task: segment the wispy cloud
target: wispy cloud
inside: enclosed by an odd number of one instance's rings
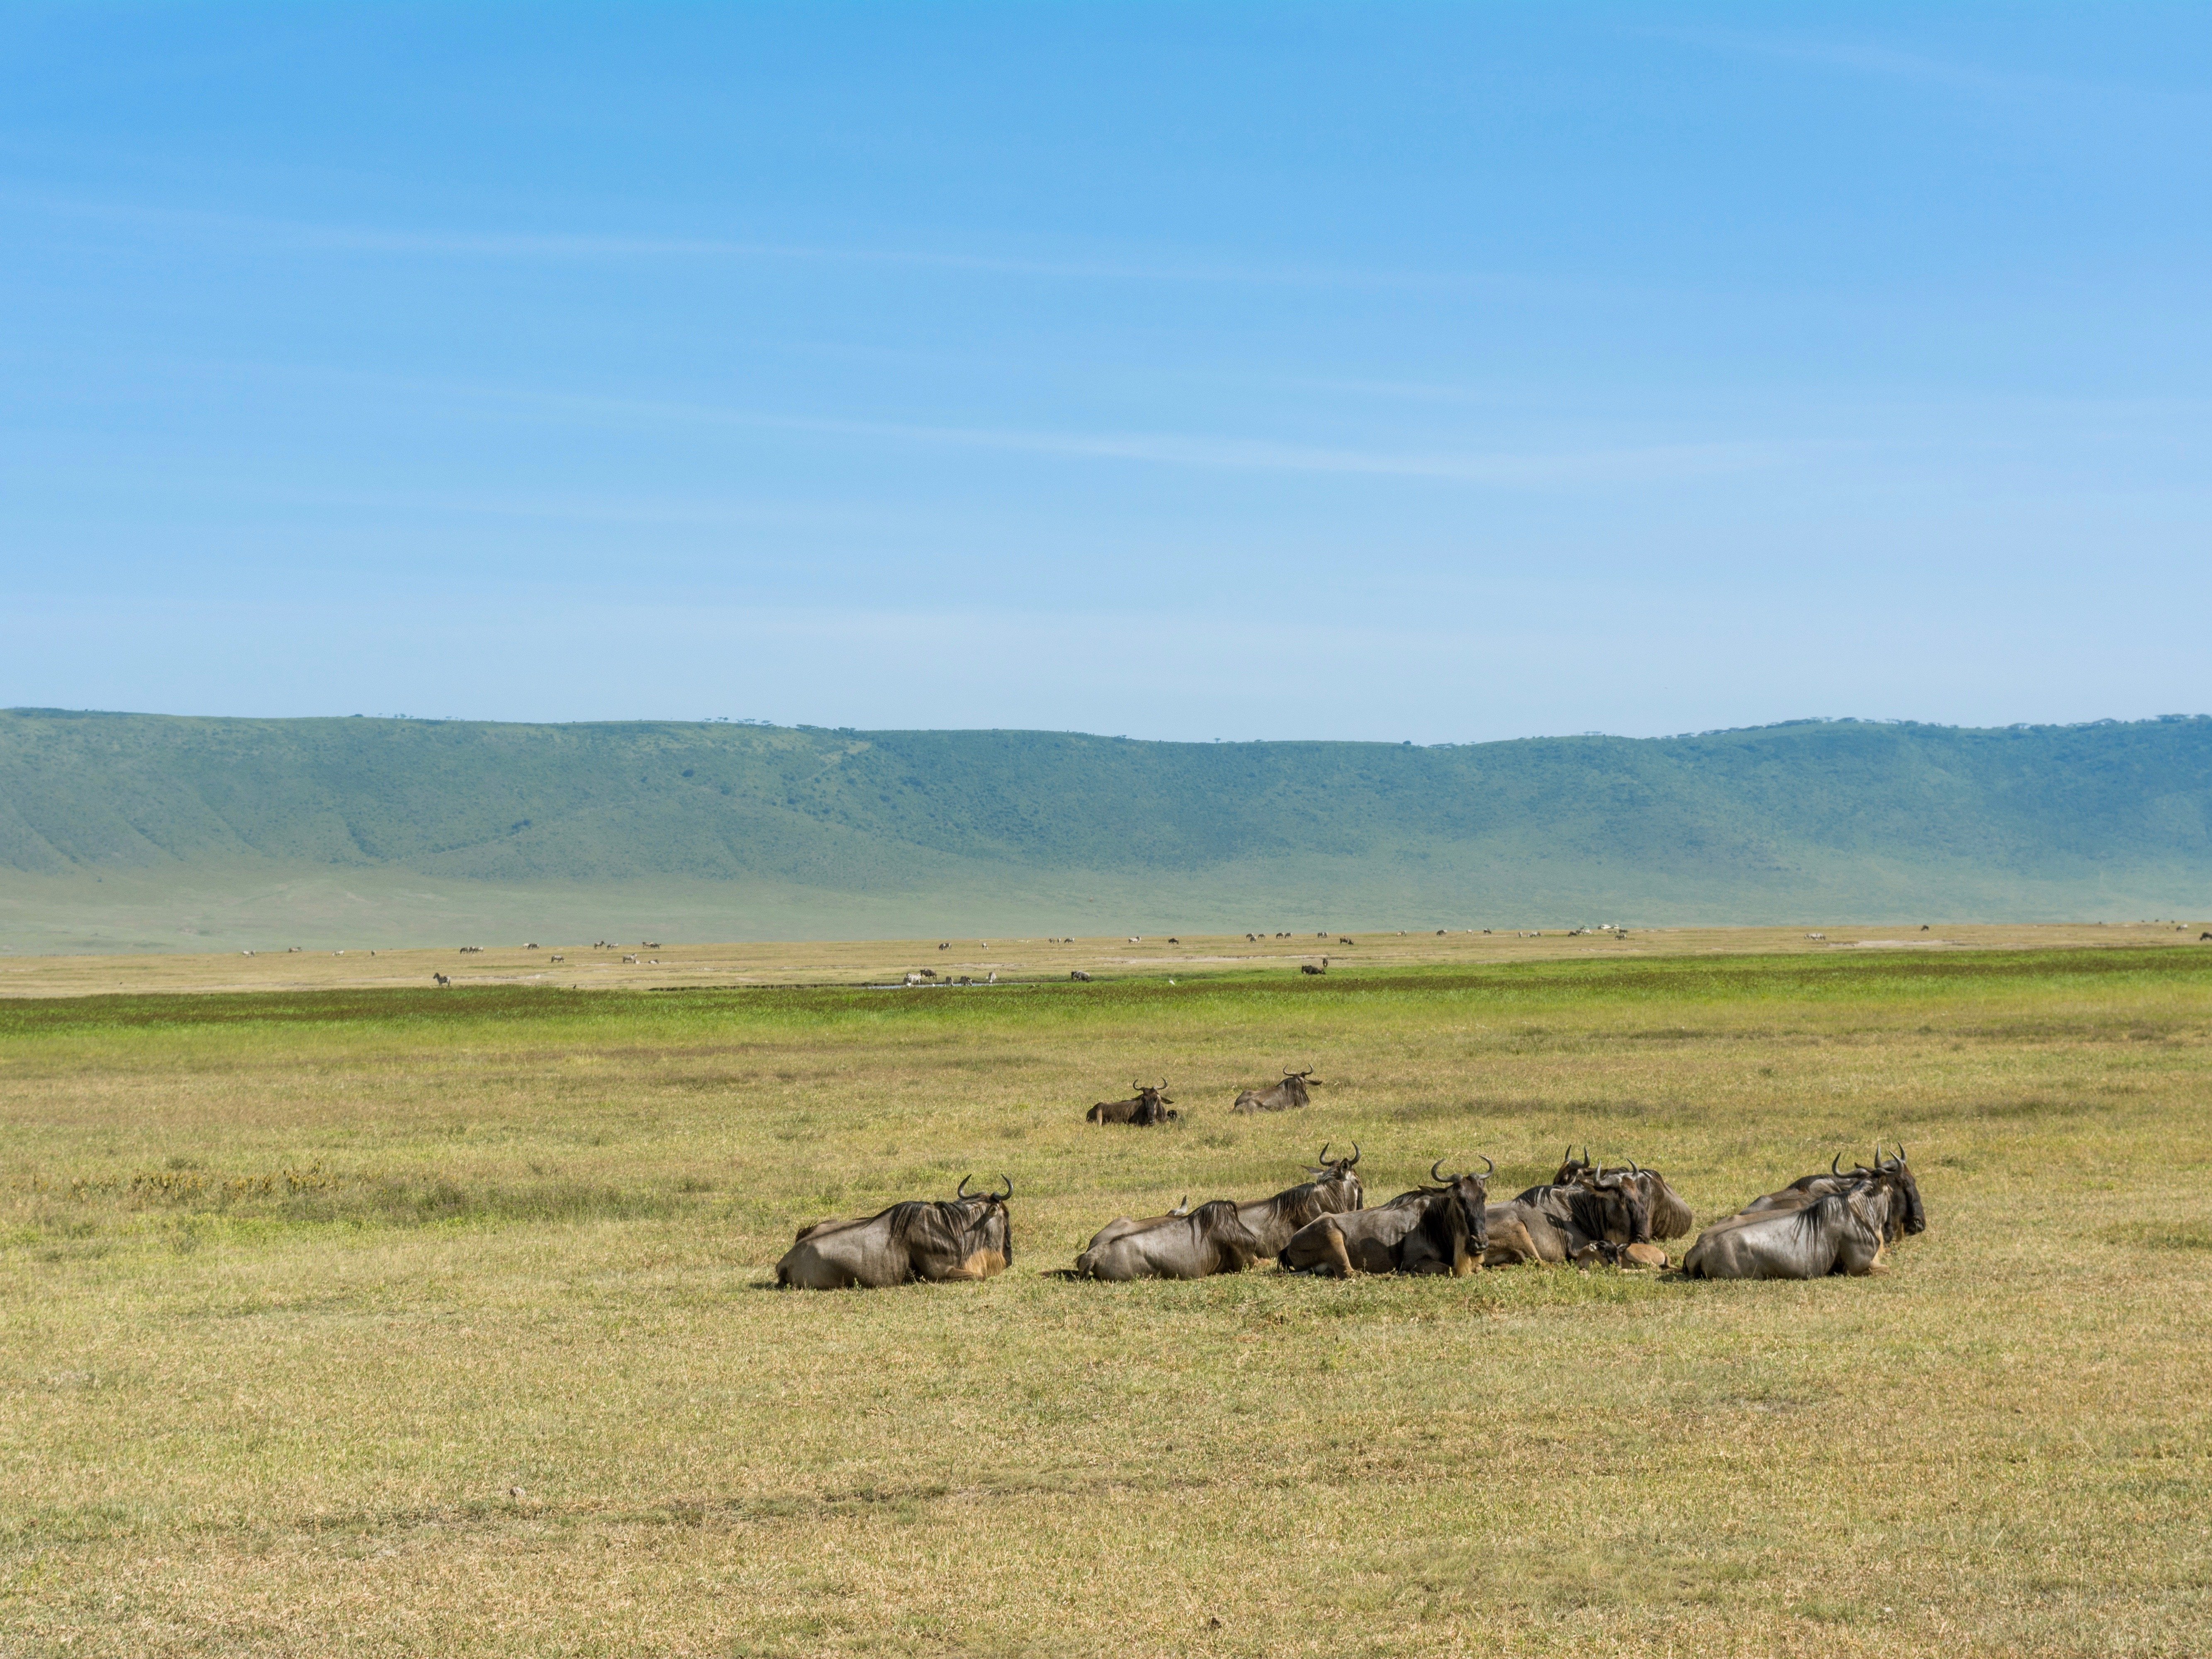
[[[585,232],[526,232],[356,225],[65,198],[30,191],[0,190],[0,210],[301,251],[424,258],[531,261],[694,261],[774,262],[915,269],[1042,279],[1139,283],[1318,287],[1429,288],[1494,283],[1498,278],[1477,275],[1379,270],[1296,264],[1271,265],[1158,258],[1040,258],[952,250],[868,247],[743,238]]]
[[[2002,71],[1975,64],[1957,63],[1874,42],[1821,40],[1723,30],[1652,27],[1638,32],[1650,36],[1712,50],[1803,64],[1861,75],[1938,86],[1985,94],[2045,94],[2058,90],[2085,92],[2095,89],[2085,84],[2049,76]]]
[[[1766,440],[1737,440],[1607,446],[1528,452],[1376,449],[1300,443],[1274,439],[1212,434],[1071,431],[802,415],[701,403],[446,386],[443,393],[529,405],[544,412],[599,420],[658,422],[811,434],[919,446],[1196,469],[1408,479],[1519,489],[1678,482],[1785,465],[1822,446]]]

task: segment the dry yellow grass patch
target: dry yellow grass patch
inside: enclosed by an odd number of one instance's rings
[[[830,988],[640,994],[507,987],[24,1000],[0,1008],[0,1652],[517,1653],[738,1652],[2193,1654],[2212,1650],[2212,1227],[2203,1195],[2212,956],[2146,950],[1665,956],[1428,964],[1404,958],[1308,980],[1267,969],[925,995]],[[1361,1140],[1372,1200],[1409,1185],[1432,1158],[1496,1157],[1502,1193],[1544,1176],[1566,1140],[1659,1164],[1705,1216],[1881,1136],[1907,1140],[1932,1219],[1877,1280],[1728,1286],[1564,1269],[1334,1285],[1261,1273],[1193,1285],[1077,1285],[1043,1277],[1112,1215],[1283,1184],[1326,1139]],[[763,1288],[798,1222],[947,1189],[968,1170],[1015,1180],[1016,1265],[990,1284],[832,1295]],[[1187,1119],[1172,1131],[1097,1130],[1080,1114],[1136,1075],[1168,1076]],[[1306,1113],[1231,1118],[1235,1088],[1311,1061],[1325,1082]]]

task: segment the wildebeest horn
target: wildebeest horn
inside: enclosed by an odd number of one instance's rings
[[[1629,1161],[1629,1168],[1632,1174],[1640,1175],[1642,1172],[1632,1157]]]
[[[1442,1185],[1449,1185],[1451,1179],[1440,1172],[1440,1159],[1432,1162],[1431,1171],[1431,1179]]]
[[[1905,1149],[1900,1141],[1895,1150],[1895,1163],[1901,1167],[1905,1162]]]
[[[1320,1152],[1317,1163],[1321,1166],[1327,1166],[1329,1161],[1328,1157],[1330,1143],[1325,1142]]]
[[[1486,1165],[1485,1179],[1494,1174],[1496,1168],[1494,1162],[1486,1155],[1478,1155],[1483,1156]]]
[[[972,1179],[972,1173],[963,1176],[956,1191],[956,1200],[965,1200],[970,1196],[967,1189]]]
[[[1001,1203],[1010,1200],[1014,1190],[1010,1177],[1002,1172],[1001,1180],[1005,1190],[997,1196]]]
[[[1571,1141],[1564,1151],[1562,1161],[1563,1165],[1569,1164],[1573,1162],[1573,1148]]]
[[[1355,1140],[1353,1154],[1350,1163],[1355,1167],[1360,1158],[1360,1149],[1358,1144]]]
[[[1839,1176],[1840,1172],[1839,1168],[1840,1154],[1839,1152],[1832,1158],[1832,1175]]]

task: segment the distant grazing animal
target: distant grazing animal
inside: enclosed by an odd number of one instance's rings
[[[937,948],[941,951],[945,951],[949,950],[949,942],[943,942],[939,945]]]
[[[1860,1183],[1845,1191],[1829,1194],[1803,1208],[1744,1218],[1705,1229],[1684,1258],[1683,1271],[1691,1278],[1811,1279],[1838,1273],[1864,1277],[1882,1267],[1887,1204],[1871,1183]]]
[[[441,987],[449,987],[451,983],[449,977],[441,972],[434,972],[434,981]]]
[[[776,1282],[780,1286],[809,1289],[876,1288],[917,1281],[980,1280],[1005,1270],[1014,1261],[1006,1202],[1013,1193],[1011,1180],[1002,1176],[1003,1193],[969,1194],[964,1176],[951,1201],[911,1200],[894,1205],[872,1217],[819,1222],[799,1231],[794,1245],[776,1264]]]
[[[1152,1087],[1135,1081],[1132,1085],[1138,1091],[1134,1097],[1121,1101],[1097,1103],[1085,1115],[1086,1121],[1102,1124],[1122,1124],[1145,1127],[1179,1121],[1180,1113],[1171,1109],[1173,1100],[1164,1093],[1168,1083],[1164,1079],[1160,1085]]]
[[[1311,1066],[1298,1073],[1286,1070],[1279,1082],[1264,1090],[1247,1088],[1237,1095],[1231,1110],[1236,1114],[1303,1109],[1310,1104],[1309,1087],[1318,1085],[1320,1080],[1311,1079]]]
[[[1171,936],[1168,939],[1167,942],[1172,945],[1179,945],[1180,941],[1178,938]]]
[[[1311,1169],[1313,1179],[1262,1200],[1238,1204],[1238,1218],[1257,1242],[1261,1256],[1277,1256],[1295,1232],[1322,1215],[1358,1211],[1364,1207],[1364,1188],[1354,1172],[1361,1151],[1355,1142],[1351,1156],[1331,1161],[1325,1142],[1317,1165]]]
[[[1070,974],[1070,978],[1072,981],[1090,982],[1093,976],[1088,972],[1079,969],[1073,969]]]
[[[1248,942],[1257,942],[1257,936],[1249,932],[1246,936]],[[2212,934],[2207,934],[2206,938],[2212,938]]]
[[[1285,1271],[1316,1273],[1341,1279],[1354,1272],[1469,1274],[1480,1268],[1486,1243],[1486,1175],[1443,1176],[1439,1161],[1432,1164],[1431,1177],[1441,1184],[1409,1192],[1377,1208],[1323,1216],[1297,1231],[1277,1257]]]
[[[536,942],[531,942],[526,944],[523,948],[526,950],[536,950],[541,948]]]
[[[1340,945],[1350,945],[1354,942],[1350,936],[1343,936],[1339,938],[1338,941]]]
[[[633,954],[625,954],[622,959],[623,963],[633,964],[637,963],[638,957]]]
[[[1146,1279],[1188,1279],[1247,1270],[1260,1255],[1257,1241],[1239,1218],[1237,1206],[1231,1201],[1216,1199],[1191,1212],[1177,1212],[1139,1221],[1118,1220],[1100,1231],[1075,1261],[1079,1277],[1121,1281]]]
[[[549,963],[565,963],[565,955],[554,954],[548,957]]]
[[[1328,961],[1327,957],[1322,957],[1318,966],[1311,963],[1301,963],[1301,974],[1314,975],[1324,975],[1327,971]]]

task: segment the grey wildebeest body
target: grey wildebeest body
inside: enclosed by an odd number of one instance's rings
[[[1138,1091],[1134,1097],[1121,1101],[1096,1103],[1085,1115],[1086,1121],[1102,1124],[1125,1124],[1145,1127],[1179,1121],[1180,1113],[1171,1109],[1173,1101],[1164,1093],[1167,1085],[1164,1079],[1158,1086],[1148,1086],[1138,1082],[1132,1084]]]
[[[1658,1171],[1642,1167],[1632,1160],[1625,1166],[1602,1167],[1591,1162],[1586,1146],[1582,1158],[1565,1157],[1553,1179],[1553,1185],[1567,1184],[1590,1176],[1621,1177],[1637,1188],[1649,1213],[1651,1238],[1668,1239],[1687,1235],[1694,1224],[1693,1211]]]
[[[1283,1270],[1345,1277],[1355,1272],[1468,1274],[1480,1268],[1486,1243],[1486,1176],[1468,1174],[1447,1177],[1432,1164],[1431,1176],[1442,1184],[1407,1192],[1378,1208],[1323,1216],[1294,1233],[1277,1258]]]
[[[1216,1200],[1200,1206],[1196,1210],[1130,1223],[1117,1222],[1104,1229],[1077,1259],[1076,1270],[1080,1277],[1120,1281],[1149,1279],[1188,1279],[1246,1270],[1258,1257],[1257,1242],[1237,1218],[1237,1207],[1231,1200]]]
[[[1863,1277],[1881,1267],[1887,1206],[1886,1195],[1866,1182],[1824,1195],[1802,1208],[1732,1218],[1703,1231],[1684,1260],[1684,1272],[1689,1278],[1811,1279],[1838,1273]]]
[[[1006,1202],[1012,1192],[1011,1181],[1002,1176],[1005,1192],[972,1195],[964,1177],[952,1201],[911,1200],[896,1204],[871,1217],[826,1221],[801,1229],[793,1245],[777,1263],[776,1281],[780,1286],[809,1289],[878,1288],[915,1281],[975,1280],[991,1277],[1011,1265],[1013,1255]]]
[[[1310,1104],[1310,1086],[1318,1086],[1320,1080],[1311,1079],[1311,1066],[1301,1072],[1285,1072],[1279,1082],[1265,1090],[1247,1089],[1239,1093],[1231,1107],[1232,1113],[1245,1114],[1261,1111],[1278,1111],[1304,1108]]]
[[[1360,1211],[1364,1206],[1364,1188],[1354,1170],[1360,1156],[1357,1142],[1351,1157],[1330,1162],[1325,1142],[1318,1165],[1312,1170],[1315,1179],[1261,1200],[1237,1205],[1239,1219],[1255,1237],[1263,1257],[1276,1257],[1300,1228],[1325,1215]]]
[[[1511,1200],[1487,1206],[1488,1243],[1485,1264],[1500,1266],[1534,1261],[1555,1263],[1590,1257],[1592,1244],[1601,1243],[1624,1247],[1650,1244],[1651,1228],[1640,1189],[1624,1177],[1593,1174],[1580,1181],[1531,1187]]]
[[[1801,1210],[1826,1196],[1848,1190],[1859,1183],[1871,1183],[1888,1200],[1884,1226],[1886,1243],[1926,1231],[1925,1208],[1900,1145],[1894,1158],[1884,1158],[1877,1144],[1875,1166],[1858,1165],[1850,1173],[1839,1170],[1839,1156],[1832,1161],[1831,1172],[1802,1176],[1786,1188],[1759,1197],[1729,1221],[1741,1221],[1761,1215]]]

